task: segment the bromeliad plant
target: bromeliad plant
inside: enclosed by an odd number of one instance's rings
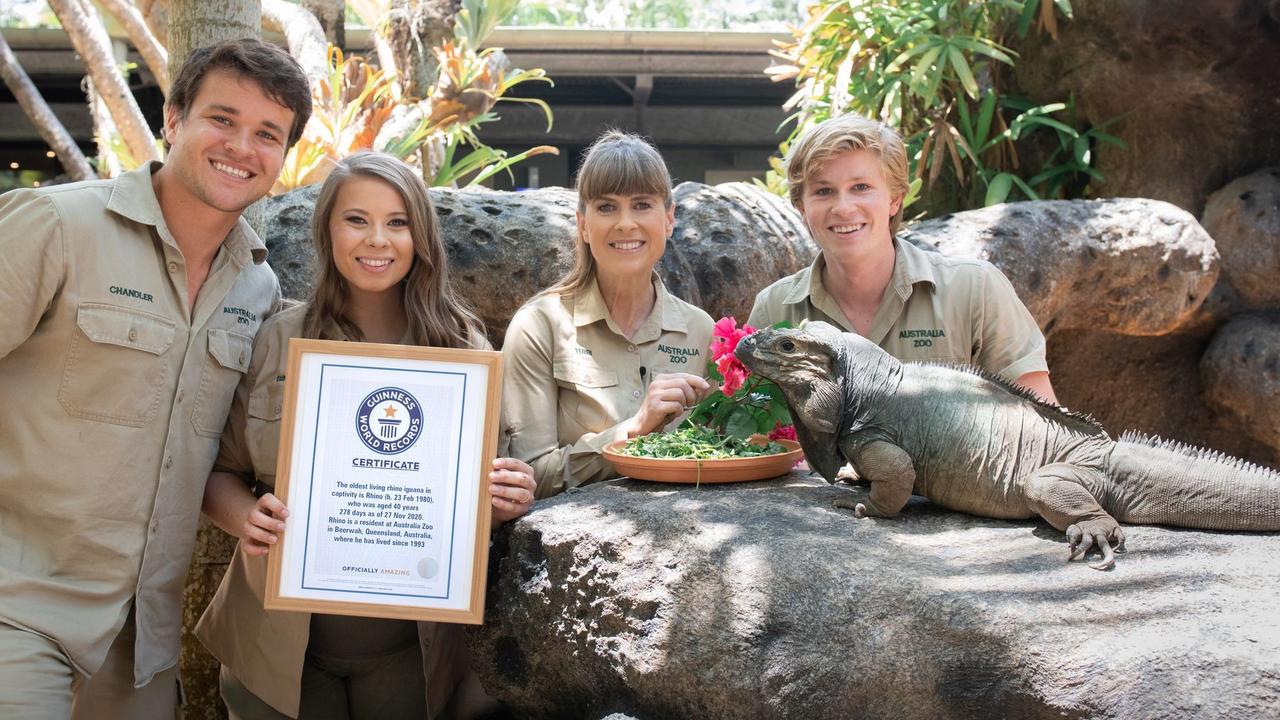
[[[779,388],[772,381],[753,375],[736,357],[733,353],[741,339],[757,330],[749,325],[738,326],[735,317],[729,316],[720,319],[715,325],[710,350],[711,358],[707,366],[708,379],[716,386],[709,395],[695,406],[681,428],[705,426],[723,435],[746,439],[753,435],[767,435],[770,440],[796,438],[788,410]]]

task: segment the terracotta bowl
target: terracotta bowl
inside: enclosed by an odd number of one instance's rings
[[[617,451],[626,441],[610,442],[603,450],[604,457],[615,466],[619,472],[629,477],[659,482],[692,484],[744,482],[771,478],[786,474],[804,456],[798,442],[789,440],[775,441],[787,448],[787,452],[756,457],[700,460],[694,459],[645,458],[621,454]]]

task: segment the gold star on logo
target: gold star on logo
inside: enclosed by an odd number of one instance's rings
[[[385,417],[394,418],[396,414],[396,409],[393,405],[389,404],[384,408]]]

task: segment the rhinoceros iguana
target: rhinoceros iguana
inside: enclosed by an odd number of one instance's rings
[[[1044,402],[1031,393],[977,369],[946,365],[902,363],[865,338],[813,321],[796,329],[762,330],[742,339],[734,353],[751,371],[778,383],[796,422],[797,435],[810,465],[831,483],[847,459],[871,488],[863,502],[836,502],[859,516],[895,517],[914,493],[948,508],[992,518],[1022,519],[1040,516],[1068,536],[1070,561],[1083,556],[1095,545],[1104,557],[1091,567],[1109,570],[1114,564],[1114,550],[1123,550],[1124,535],[1118,522],[1223,530],[1280,531],[1280,474],[1229,456],[1128,432],[1116,442],[1093,419]]]

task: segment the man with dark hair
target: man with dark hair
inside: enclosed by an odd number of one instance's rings
[[[239,215],[270,189],[310,113],[309,85],[300,67],[283,51],[255,40],[238,40],[193,52],[176,79],[163,122],[169,158],[111,179],[13,192],[0,197],[0,443],[0,718],[171,718],[175,713],[181,601],[205,479],[211,469],[231,397],[249,361],[256,329],[280,302],[279,284],[265,260],[266,247]]]

